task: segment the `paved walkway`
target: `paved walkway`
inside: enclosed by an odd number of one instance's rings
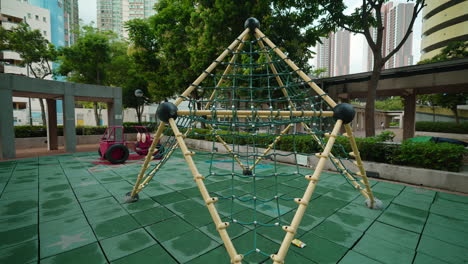
[[[181,154],[177,152],[140,196],[140,201],[132,204],[122,203],[124,194],[130,190],[142,161],[135,160],[122,165],[102,165],[94,151],[89,153],[78,153],[0,162],[0,263],[200,263],[229,263],[229,258],[213,225]],[[285,263],[462,263],[468,259],[468,197],[384,182],[372,181],[374,192],[384,203],[384,210],[370,210],[363,205],[364,200],[341,176],[324,172],[296,237],[308,245],[304,248],[291,247]],[[268,255],[277,251],[284,233],[278,225],[289,225],[297,205],[291,198],[302,196],[306,182],[301,174],[310,173],[309,169],[299,168],[299,174],[293,174],[298,168],[289,165],[265,163],[258,170],[258,175],[269,174],[275,169],[281,176],[256,180],[254,186],[252,178],[232,178],[229,162],[218,156],[212,167],[206,162],[208,155],[195,155],[196,162],[206,179],[208,190],[217,197],[244,197],[247,202],[228,199],[218,201],[217,207],[224,220],[232,223],[228,231],[239,253],[246,254],[245,263],[259,263],[268,260]],[[259,199],[254,203],[252,199],[253,185]],[[277,195],[279,200],[266,200]],[[217,171],[215,175],[210,174],[211,170]]]

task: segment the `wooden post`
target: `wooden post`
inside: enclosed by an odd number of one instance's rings
[[[324,150],[321,154],[321,156],[313,174],[305,176],[309,183],[303,197],[301,198],[296,198],[295,202],[299,204],[298,208],[293,218],[290,226],[283,226],[283,230],[286,231],[286,234],[281,245],[279,250],[277,254],[270,255],[272,260],[273,260],[275,264],[280,264],[284,263],[285,256],[296,233],[312,195],[319,180],[322,171],[324,167],[333,146],[336,137],[340,129],[342,124],[342,120],[337,120],[327,143]]]
[[[404,106],[403,127],[403,140],[405,140],[414,137],[415,133],[415,127],[416,105],[416,95],[415,93],[411,93],[411,94],[404,96]]]
[[[210,196],[203,181],[204,177],[200,174],[192,158],[195,153],[190,151],[186,145],[183,139],[183,134],[180,132],[174,119],[170,118],[169,123],[179,144],[181,150],[188,165],[190,169],[204,201],[207,207],[215,225],[217,230],[218,231],[231,258],[231,263],[241,264],[242,259],[242,255],[237,254],[236,250],[226,230],[229,225],[229,222],[222,222],[215,205],[219,198]]]

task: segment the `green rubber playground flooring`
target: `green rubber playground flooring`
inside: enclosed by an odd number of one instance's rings
[[[229,263],[229,258],[213,225],[190,173],[180,153],[176,152],[151,183],[140,194],[140,201],[132,204],[123,204],[123,196],[130,191],[142,161],[131,161],[124,165],[109,166],[91,163],[99,158],[93,153],[82,153],[0,162],[0,263],[165,263]],[[291,246],[285,263],[417,263],[465,263],[468,259],[468,197],[384,182],[371,181],[376,196],[384,202],[385,210],[370,210],[363,205],[364,199],[339,175],[324,172],[296,236],[308,245],[303,249]],[[274,225],[276,212],[282,213],[280,225],[291,222],[297,205],[288,198],[301,197],[307,181],[302,177],[257,179],[255,183],[248,179],[234,179],[214,175],[206,178],[206,186],[213,196],[247,197],[255,191],[257,198],[265,200],[277,194],[283,198],[277,206],[275,201],[241,204],[222,198],[216,205],[223,220],[235,219],[240,223],[268,223],[274,227],[232,224],[227,230],[238,252],[246,255],[244,263],[272,263],[266,255],[277,252],[285,231]],[[208,155],[196,155],[195,160],[202,174],[208,175],[210,166]],[[311,170],[277,163],[277,173],[296,171],[309,174]],[[232,164],[221,159],[212,165],[220,172],[231,173]],[[272,162],[263,162],[258,171],[273,171]]]

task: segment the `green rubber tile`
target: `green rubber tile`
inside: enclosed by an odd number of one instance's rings
[[[378,219],[378,221],[394,226],[402,228],[411,231],[420,233],[422,230],[426,221],[426,218],[428,214],[426,211],[420,210],[413,208],[408,207],[394,204],[391,204],[388,208]]]
[[[153,181],[151,184],[144,188],[142,192],[150,196],[156,196],[160,195],[174,192],[174,190],[156,181]],[[185,190],[183,190],[179,191],[183,194],[184,194]],[[198,192],[198,187],[197,190]]]
[[[159,245],[154,245],[147,248],[132,254],[124,257],[112,262],[112,264],[124,264],[145,263],[155,263],[176,264],[177,262]]]
[[[169,204],[165,205],[167,208],[174,212],[178,214],[184,214],[188,213],[192,211],[207,211],[207,210],[206,206],[197,201],[196,201],[192,199],[188,199],[184,200]]]
[[[425,195],[409,192],[403,192],[403,193],[396,197],[393,201],[393,203],[409,207],[427,211],[430,207],[432,203],[434,198],[431,196]]]
[[[353,250],[372,259],[376,260],[383,263],[387,263],[391,264],[396,263],[411,263],[415,254],[415,251],[402,246],[395,243],[392,243],[374,236],[370,235],[366,233],[361,239],[354,247]]]
[[[349,202],[353,200],[359,195],[360,195],[359,192],[358,192],[354,190],[347,191],[339,190],[333,190],[329,192],[323,195],[329,197],[336,199],[342,200],[346,202]]]
[[[121,207],[118,201],[113,197],[106,197],[108,198],[103,198],[95,200],[84,202],[80,204],[85,212],[95,210],[101,210],[104,208],[113,207],[117,207],[121,208]]]
[[[379,181],[372,189],[379,190],[377,189],[383,188],[392,189],[396,190],[400,192],[404,189],[405,189],[405,186],[400,184],[388,182],[383,181]]]
[[[39,189],[41,190],[39,191],[48,193],[51,192],[58,192],[67,191],[71,191],[71,186],[67,183],[65,184],[60,184],[48,185]],[[66,179],[63,180],[66,181]]]
[[[257,229],[257,233],[270,240],[279,244],[281,244],[284,238],[286,233],[285,232],[282,228],[282,226],[272,226],[274,227],[268,226],[269,227],[262,226],[264,227],[260,227]],[[305,233],[307,232],[301,229],[298,229],[296,236],[297,237],[299,237]]]
[[[300,240],[308,245],[304,248],[292,247],[289,249],[315,262],[320,263],[329,264],[338,262],[347,251],[347,248],[320,237],[310,232],[303,236],[302,236]]]
[[[215,205],[217,210],[220,215],[224,215],[228,216],[228,215],[240,213],[247,210],[251,210],[252,209],[249,209],[254,207],[252,201],[248,202],[243,202],[236,200],[235,199],[233,203],[231,198],[226,200],[218,200]],[[263,215],[265,214],[261,213],[259,214]]]
[[[455,202],[441,199],[437,199],[432,205],[430,211],[432,213],[433,213],[457,219],[464,220],[468,219],[468,209],[466,205],[467,204]]]
[[[118,217],[99,222],[92,224],[92,227],[96,235],[99,240],[107,238],[125,233],[139,228],[141,226],[129,215],[124,215]]]
[[[449,263],[465,263],[468,258],[468,250],[465,248],[436,239],[428,236],[422,235],[421,239],[419,243],[417,251],[438,259],[445,261]]]
[[[150,198],[148,197],[139,197],[141,198],[137,201],[139,202],[130,203],[126,203],[122,204],[122,205],[127,212],[130,213],[134,213],[146,210],[155,207],[159,206],[159,204]]]
[[[327,217],[334,213],[334,212],[339,210],[348,204],[348,202],[347,202],[329,197],[325,196],[321,196],[311,202],[310,203],[307,212],[309,214],[320,217]]]
[[[403,190],[402,194],[410,194],[422,196],[425,196],[431,199],[433,199],[436,195],[437,192],[432,190],[416,187],[407,187]]]
[[[184,214],[182,214],[178,215],[195,227],[199,227],[204,226],[212,222],[213,221],[211,217],[207,208],[203,208],[198,211],[191,211]]]
[[[183,200],[187,199],[188,197],[179,192],[174,191],[174,192],[153,196],[151,198],[159,203],[164,205],[174,203]]]
[[[71,205],[58,208],[54,209],[44,210],[40,210],[39,216],[40,222],[45,222],[58,219],[64,218],[70,216],[78,215],[82,215],[83,213],[79,204],[77,203],[72,203]]]
[[[200,231],[195,229],[169,240],[162,243],[163,247],[175,257],[179,262],[184,263],[201,255],[213,249],[220,244]]]
[[[423,253],[418,252],[413,263],[414,264],[447,264],[448,262],[432,257]]]
[[[423,233],[423,235],[429,236],[449,243],[454,244],[458,246],[468,248],[468,240],[466,239],[468,236],[468,230],[462,230],[464,231],[456,230],[441,225],[430,223],[426,223]]]
[[[58,229],[53,232],[43,232],[41,228],[40,235],[40,247],[41,257],[47,257],[71,250],[95,242],[96,238],[93,233],[91,227],[88,225],[82,227],[78,227],[71,225],[66,229]]]
[[[227,231],[231,239],[231,240],[236,238],[250,231],[251,230],[246,227],[245,227],[240,224],[231,222],[228,228],[227,227]],[[215,227],[214,223],[210,223],[206,225],[199,228],[199,230],[206,234],[207,235],[214,240],[220,243],[223,243],[221,238],[220,237],[219,233]],[[227,219],[223,219],[223,221],[227,221]]]
[[[32,240],[27,242],[14,246],[6,248],[0,249],[0,263],[29,263],[38,260],[38,240]]]
[[[392,226],[382,223],[378,222],[374,222],[370,228],[366,231],[366,235],[371,235],[383,240],[400,245],[409,249],[414,250],[416,249],[419,239],[419,234],[396,227]]]
[[[364,231],[373,223],[374,219],[364,217],[364,216],[356,214],[344,213],[339,211],[330,216],[328,219],[332,221],[341,225],[355,229],[355,230]],[[370,210],[372,209],[368,209],[366,210]]]
[[[347,254],[337,263],[342,264],[357,264],[355,263],[364,264],[377,264],[382,263],[377,261],[363,255],[352,250],[351,250],[347,252]]]
[[[34,240],[38,238],[38,224],[34,224],[29,226],[9,230],[0,232],[0,249],[3,248],[8,247],[22,243],[31,240],[35,239]]]
[[[437,195],[437,199],[441,199],[456,202],[468,204],[468,196],[465,196],[453,194],[441,192],[438,192]]]
[[[19,183],[9,182],[5,188],[4,187],[4,192],[14,192],[24,190],[36,189],[38,188],[38,184],[37,182],[33,183]]]
[[[105,254],[110,261],[113,261],[132,254],[156,244],[156,243],[147,232],[143,229],[138,229],[131,232],[103,240],[101,241],[101,245],[103,249]]]
[[[10,200],[0,201],[0,219],[5,218],[11,216],[17,216],[21,215],[30,214],[38,211],[38,201],[37,197],[33,198],[34,197],[31,197],[22,199],[14,200]]]
[[[101,249],[98,243],[91,243],[93,244],[86,245],[69,251],[52,256],[41,260],[40,263],[43,264],[58,264],[62,263],[73,264],[80,264],[85,262],[88,264],[103,264],[107,262]]]
[[[0,219],[0,230],[1,232],[19,228],[28,226],[39,223],[38,222],[38,217],[37,213],[31,213],[33,214],[28,214],[16,216],[12,216],[7,218],[4,218]]]
[[[373,192],[375,198],[376,198],[382,202],[383,203],[383,207],[386,208],[394,199],[396,197],[390,194],[389,194],[378,192]],[[359,205],[363,205],[367,207],[366,202],[367,199],[361,195],[358,195],[355,200],[351,201]]]
[[[187,262],[188,263],[193,264],[197,264],[218,263],[230,263],[230,258],[224,246],[218,246],[218,247],[198,257]]]
[[[153,235],[152,236],[160,242],[163,242],[190,231],[194,229],[194,227],[185,221],[181,218],[177,216],[175,216],[144,228]]]
[[[38,189],[36,188],[33,189],[23,190],[11,192],[7,192],[3,193],[0,199],[0,201],[11,200],[20,200],[26,198],[30,198],[34,199],[38,197]],[[1,193],[1,189],[0,187],[0,191]]]
[[[450,229],[458,231],[465,232],[468,230],[468,219],[457,219],[446,216],[430,213],[426,224],[434,224],[443,226]]]
[[[324,222],[312,229],[309,233],[311,233],[331,241],[344,247],[349,248],[363,235],[362,231],[356,230],[351,228],[329,220],[325,220]],[[302,238],[299,233],[298,235],[301,239]],[[307,234],[303,236],[307,238]]]
[[[304,214],[302,218],[302,220],[298,228],[304,231],[308,231],[312,229],[319,224],[326,218],[322,217],[317,217],[310,214]],[[295,216],[296,210],[289,212],[281,217],[281,221],[277,219],[272,220],[269,224],[275,223],[277,222],[281,222],[281,225],[285,225],[285,222],[288,226],[290,224],[294,216]]]
[[[141,226],[145,226],[159,222],[169,218],[175,215],[175,214],[165,207],[163,206],[159,206],[147,210],[136,212],[138,213],[133,213],[132,215],[135,219]]]
[[[280,245],[260,235],[255,235],[253,231],[251,231],[233,240],[233,243],[238,253],[244,255],[244,262],[249,263],[261,263],[269,259],[269,255],[274,253],[278,251]],[[254,243],[254,238],[256,241],[256,246]],[[249,251],[251,254],[246,255]],[[262,251],[265,254],[261,254]],[[268,256],[263,255],[267,254]]]
[[[78,187],[74,188],[74,191],[78,200],[81,202],[85,202],[87,201],[94,200],[102,198],[109,197],[110,195],[107,191],[106,189],[99,185],[89,185],[91,186]]]
[[[226,215],[233,220],[235,220],[240,223],[248,223],[253,224],[254,220],[261,223],[265,223],[269,222],[273,220],[273,218],[260,212],[256,212],[252,209],[248,209],[244,210],[237,213],[232,214],[228,213]]]
[[[97,209],[96,210],[86,211],[85,214],[88,220],[91,224],[95,224],[96,223],[101,222],[118,217],[123,216],[128,214],[123,208],[118,205],[112,205],[114,206],[106,207],[102,208],[101,210]]]

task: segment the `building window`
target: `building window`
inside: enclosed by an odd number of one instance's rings
[[[38,20],[39,20],[39,16],[37,15],[35,15],[35,19]]]
[[[47,31],[43,31],[43,35],[46,36],[47,36]]]
[[[31,18],[31,14],[29,12],[27,15],[28,18]]]
[[[43,22],[47,22],[47,21],[46,17],[43,17]]]

